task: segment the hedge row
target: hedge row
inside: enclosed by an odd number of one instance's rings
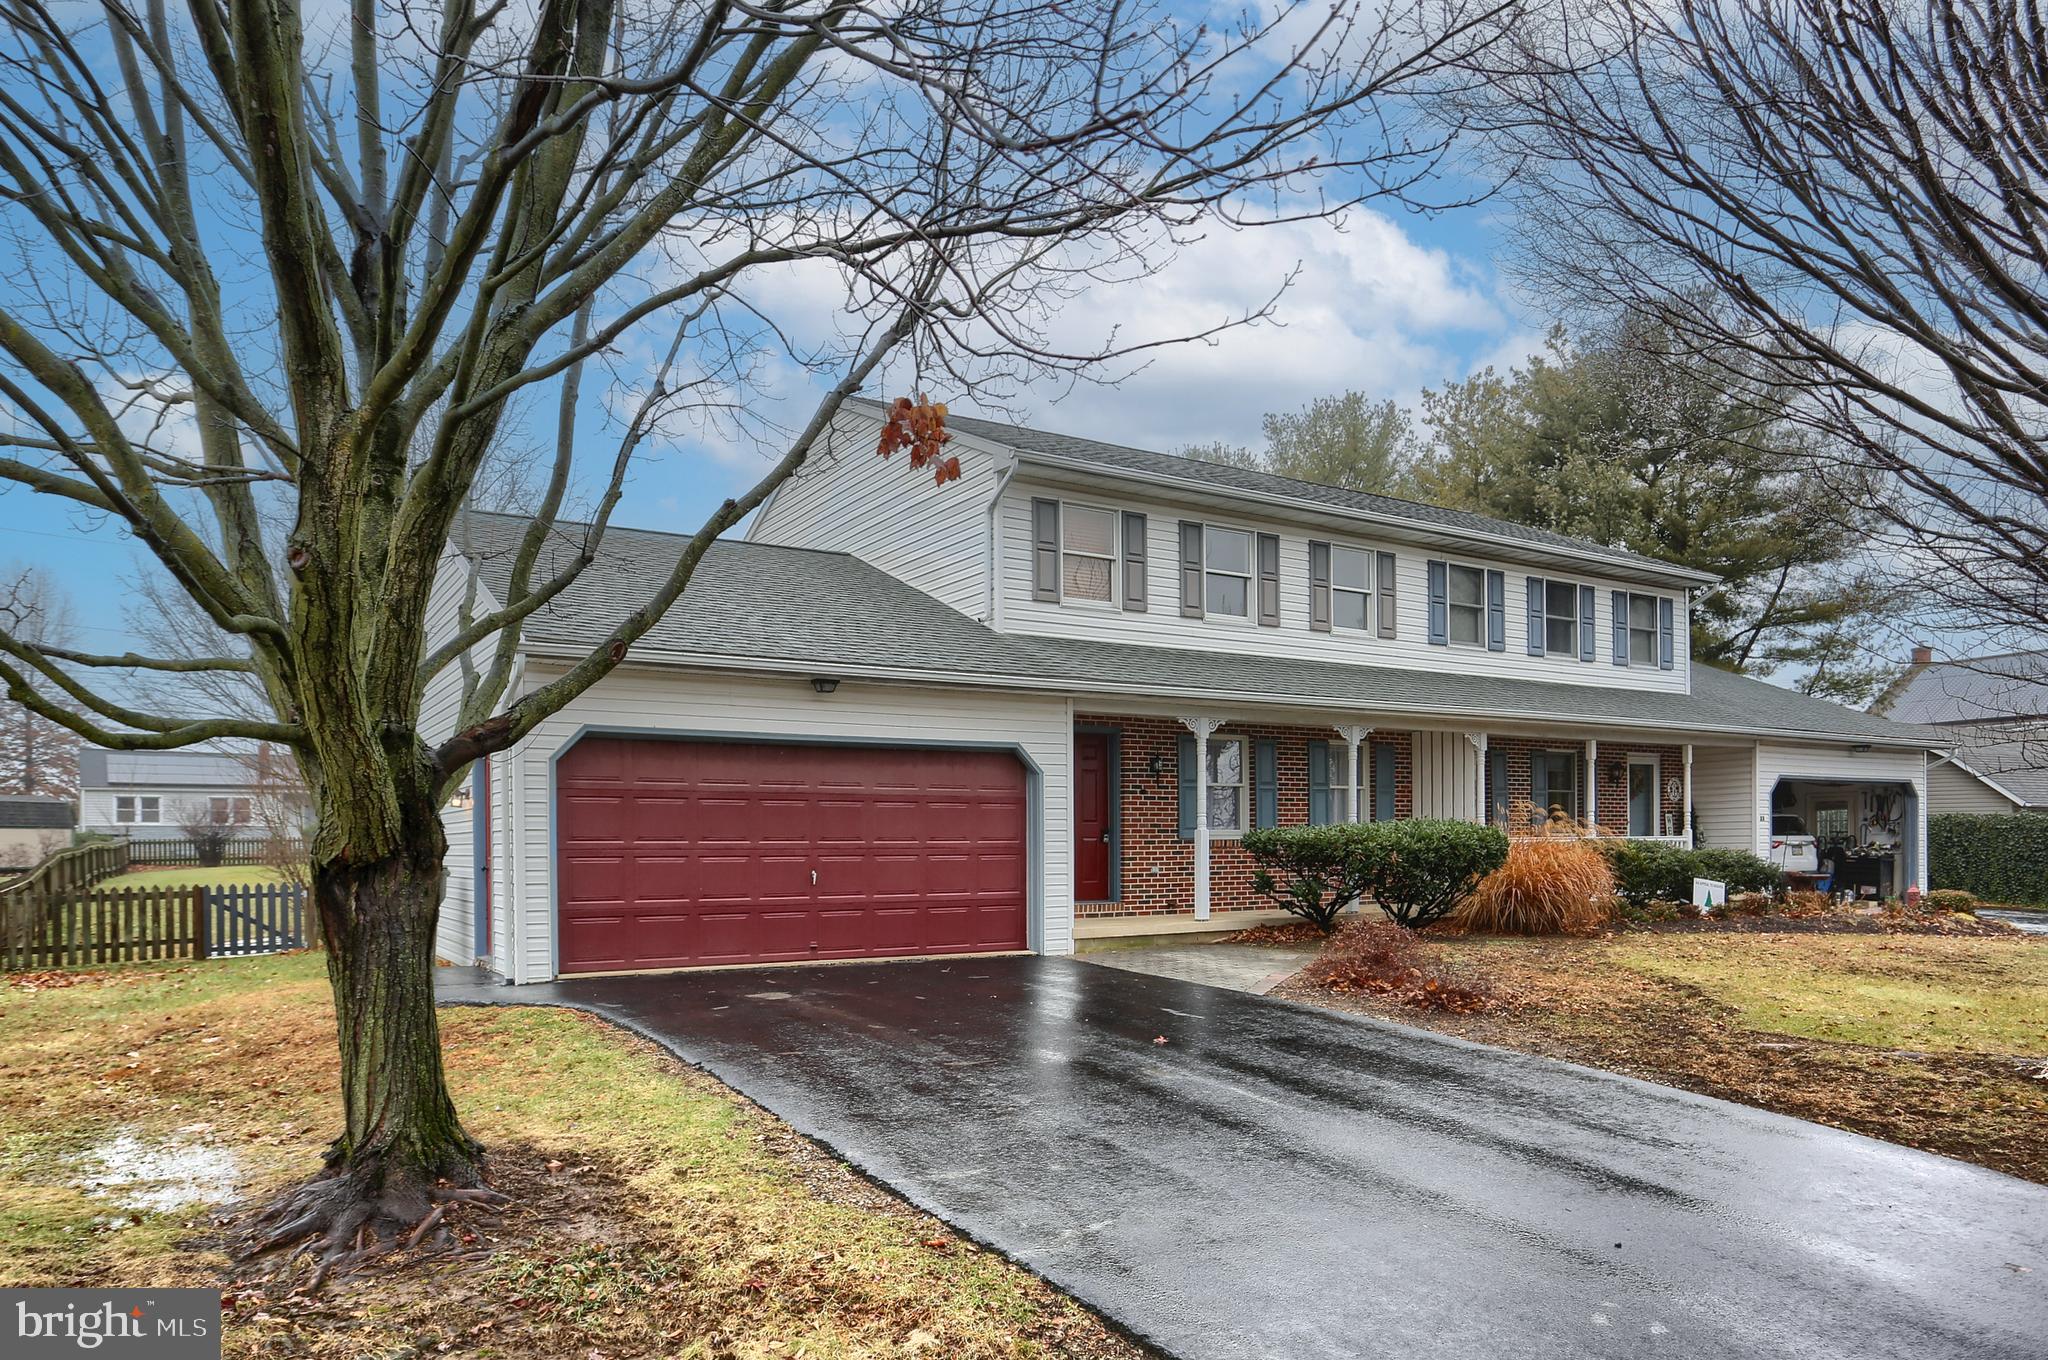
[[[1963,814],[1935,814],[1928,818],[1929,875],[1932,888],[1965,890],[1986,901],[2048,906],[2048,814]]]
[[[1777,867],[1752,854],[1737,850],[1710,848],[1690,849],[1662,842],[1610,839],[1599,842],[1614,869],[1617,892],[1632,905],[1641,906],[1653,901],[1691,902],[1694,878],[1702,878],[1723,882],[1730,896],[1745,892],[1777,893],[1784,887],[1784,876]]]

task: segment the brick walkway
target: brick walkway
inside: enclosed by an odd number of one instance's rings
[[[1193,982],[1224,989],[1264,995],[1310,961],[1317,951],[1309,949],[1218,943],[1201,943],[1103,951],[1079,956],[1083,962],[1129,971]]]

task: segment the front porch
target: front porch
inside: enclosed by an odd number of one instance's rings
[[[1076,937],[1080,941],[1227,931],[1286,916],[1251,892],[1252,862],[1240,843],[1245,829],[1428,816],[1492,822],[1513,833],[1529,830],[1534,808],[1588,824],[1603,833],[1691,846],[1696,829],[1695,744],[1676,734],[1553,732],[1496,727],[1457,729],[1375,719],[1325,725],[1290,714],[1103,712],[1076,716],[1073,833]]]

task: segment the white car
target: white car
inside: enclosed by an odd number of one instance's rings
[[[1777,815],[1772,818],[1769,861],[1787,874],[1818,874],[1819,866],[1816,839],[1807,832],[1802,818],[1790,815]]]

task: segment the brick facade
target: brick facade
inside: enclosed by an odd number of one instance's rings
[[[1193,842],[1179,836],[1179,736],[1187,730],[1173,718],[1076,715],[1077,727],[1115,730],[1119,735],[1122,848],[1121,901],[1076,904],[1079,919],[1187,914],[1193,911]],[[1308,744],[1313,741],[1341,742],[1332,729],[1229,723],[1215,735],[1276,743],[1278,825],[1305,825],[1308,820]],[[1250,892],[1251,863],[1234,834],[1211,839],[1211,908],[1213,913],[1270,908],[1272,904]],[[1373,746],[1391,746],[1395,753],[1397,817],[1412,816],[1412,740],[1404,733],[1374,734]],[[1250,818],[1252,793],[1248,781],[1246,815]],[[1160,769],[1155,777],[1149,769],[1155,755]]]
[[[1076,715],[1076,727],[1117,732],[1119,756],[1112,797],[1121,800],[1121,900],[1076,903],[1077,920],[1192,914],[1194,844],[1179,835],[1179,739],[1186,729],[1174,718]],[[1271,739],[1276,746],[1278,824],[1287,827],[1308,822],[1308,744],[1313,741],[1342,742],[1332,729],[1232,723],[1220,729],[1216,736],[1247,738],[1247,763],[1252,742]],[[1613,742],[1602,745],[1596,780],[1600,826],[1612,831],[1625,830],[1627,816],[1626,759],[1633,754],[1656,754],[1660,759],[1660,832],[1682,816],[1682,799],[1666,796],[1670,779],[1683,777],[1683,754],[1680,747]],[[1215,915],[1271,907],[1250,891],[1252,865],[1235,835],[1216,835],[1211,840],[1211,910]],[[1573,748],[1584,758],[1584,743],[1490,736],[1489,751],[1506,751],[1509,802],[1525,802],[1530,798],[1532,752]],[[1414,808],[1413,735],[1406,732],[1374,732],[1370,746],[1391,748],[1395,758],[1395,817],[1410,818]],[[1255,794],[1248,776],[1245,815],[1251,819]]]

